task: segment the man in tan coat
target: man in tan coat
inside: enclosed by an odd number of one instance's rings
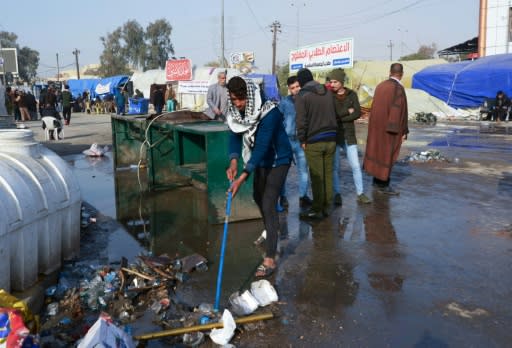
[[[400,82],[403,75],[403,66],[399,63],[392,63],[390,70],[390,78],[380,83],[376,88],[373,99],[368,128],[368,133],[366,149],[363,166],[365,171],[374,177],[373,183],[381,193],[393,195],[400,194],[390,186],[390,175],[392,167],[398,157],[402,142],[407,139],[408,129],[408,114],[406,94],[404,88]]]

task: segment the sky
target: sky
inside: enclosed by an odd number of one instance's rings
[[[420,46],[436,43],[438,51],[478,36],[479,0],[360,0],[356,1],[336,0],[191,0],[181,1],[159,0],[144,1],[124,0],[89,0],[84,2],[56,0],[27,0],[23,2],[13,1],[3,1],[0,14],[0,31],[14,32],[18,37],[18,44],[40,52],[39,77],[55,76],[58,53],[60,70],[74,69],[75,57],[72,52],[79,49],[79,66],[98,63],[103,49],[100,38],[115,30],[129,20],[135,20],[144,28],[150,23],[162,18],[167,19],[173,28],[171,35],[176,57],[188,57],[196,67],[219,59],[221,55],[221,18],[224,11],[224,28],[225,58],[235,52],[254,51],[256,66],[261,73],[270,73],[272,63],[272,34],[270,26],[275,20],[280,23],[276,44],[276,62],[283,64],[287,63],[289,52],[301,46],[347,38],[354,38],[354,60],[396,60],[401,56],[416,52]]]

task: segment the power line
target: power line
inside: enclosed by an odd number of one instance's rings
[[[253,11],[248,2],[248,0],[245,0],[245,4],[246,4],[254,19],[261,31],[264,35],[268,38],[267,32],[264,29],[260,24],[256,17],[256,16]]]

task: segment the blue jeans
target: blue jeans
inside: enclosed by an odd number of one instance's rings
[[[333,170],[333,190],[335,194],[341,194],[340,179],[339,169],[340,167],[340,152],[342,148],[346,154],[349,164],[352,170],[353,178],[356,189],[357,196],[363,193],[362,173],[359,161],[357,144],[349,145],[345,142],[343,146],[337,145],[336,150],[334,161]]]
[[[301,146],[300,142],[296,139],[294,140],[290,139],[290,142],[294,156],[295,163],[296,165],[299,184],[299,197],[303,197],[307,195],[308,191],[309,176],[309,172],[307,163],[304,151]],[[286,196],[285,183],[281,191],[281,196]]]

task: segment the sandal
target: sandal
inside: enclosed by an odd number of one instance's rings
[[[273,267],[267,266],[262,263],[257,268],[255,275],[255,277],[263,277],[263,278],[271,276],[274,272],[276,268],[275,266]]]

